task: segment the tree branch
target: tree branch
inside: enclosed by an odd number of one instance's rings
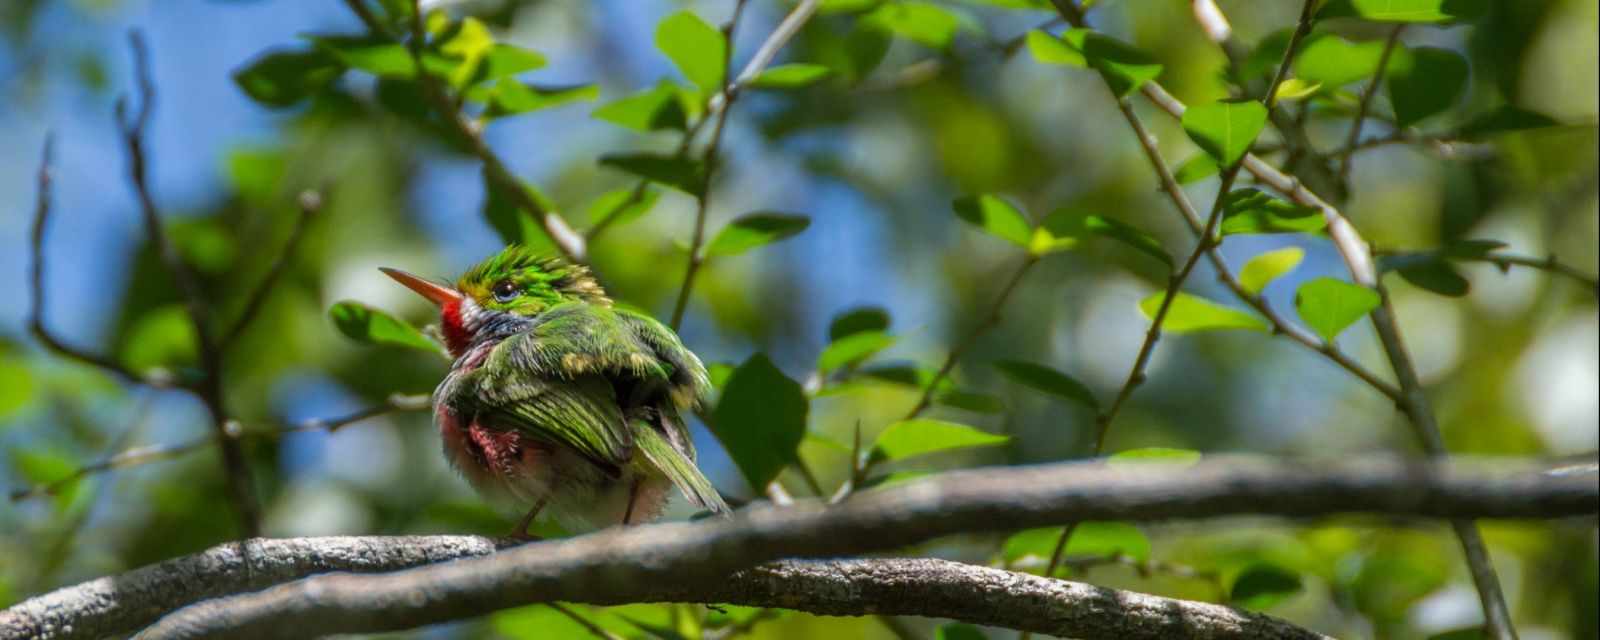
[[[858,495],[837,506],[807,500],[788,507],[752,506],[732,518],[609,529],[595,534],[522,546],[495,555],[379,576],[334,575],[317,577],[249,594],[207,601],[172,614],[146,631],[145,637],[277,637],[397,629],[480,615],[503,608],[550,601],[613,603],[682,598],[684,593],[703,593],[708,600],[725,596],[731,573],[782,558],[831,557],[897,548],[946,535],[1023,529],[1083,520],[1164,520],[1256,514],[1298,517],[1358,513],[1435,517],[1553,518],[1600,513],[1600,487],[1593,462],[1557,473],[1526,461],[1470,464],[1387,459],[1323,462],[1279,461],[1219,456],[1188,467],[1156,464],[1120,467],[1078,463],[966,470]],[[69,624],[50,595],[0,614],[0,629],[34,632]],[[130,580],[106,579],[95,583],[97,608],[114,607],[117,586]],[[135,601],[118,606],[154,613]],[[789,601],[806,596],[784,590]]]
[[[224,334],[219,343],[223,349],[237,340],[255,318],[292,258],[310,222],[323,207],[323,192],[308,189],[299,195],[297,202],[300,214],[285,245],[274,261],[263,279],[252,292],[238,318]]]

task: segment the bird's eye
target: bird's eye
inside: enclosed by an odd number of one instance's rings
[[[508,302],[516,298],[519,292],[518,288],[514,282],[508,280],[504,280],[497,283],[493,288],[492,292],[496,300],[500,302]]]

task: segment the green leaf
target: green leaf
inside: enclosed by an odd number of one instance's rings
[[[31,448],[14,448],[9,452],[10,466],[32,486],[42,486],[64,481],[83,465],[70,455],[58,450]],[[81,479],[62,483],[53,494],[54,507],[58,513],[67,512],[88,494],[83,492],[84,484]]]
[[[1489,637],[1483,627],[1466,627],[1451,630],[1435,634],[1428,636],[1427,640],[1484,640]]]
[[[32,373],[23,360],[0,343],[0,419],[9,418],[32,402],[35,386]]]
[[[1251,609],[1266,609],[1303,591],[1302,580],[1298,574],[1278,566],[1269,564],[1255,564],[1245,569],[1234,581],[1230,589],[1229,600],[1236,605]]]
[[[325,51],[272,50],[254,59],[233,73],[233,81],[251,98],[262,105],[278,108],[290,106],[325,90],[344,73],[345,67]]]
[[[1309,81],[1299,78],[1287,78],[1279,85],[1274,97],[1275,102],[1295,101],[1313,95],[1322,88],[1322,83]]]
[[[881,5],[875,10],[861,18],[861,24],[889,32],[936,50],[943,50],[948,48],[961,26],[962,19],[947,9],[928,2],[906,1]]]
[[[1008,360],[995,363],[995,367],[1014,382],[1062,399],[1078,403],[1090,409],[1098,411],[1099,407],[1097,398],[1085,385],[1069,376],[1050,367],[1024,361]]]
[[[756,212],[739,217],[720,230],[706,248],[706,256],[730,256],[740,254],[754,248],[782,240],[802,232],[811,224],[809,218],[802,215],[771,212]]]
[[[542,68],[547,65],[545,57],[536,51],[502,43],[494,43],[483,56],[479,66],[477,80],[484,81],[493,81]]]
[[[379,76],[410,78],[416,74],[410,53],[404,45],[384,38],[361,36],[311,36],[310,41],[319,49],[331,55],[344,65]]]
[[[1175,179],[1181,184],[1189,184],[1217,174],[1221,171],[1216,160],[1209,153],[1201,153],[1192,157],[1181,165],[1174,174]]]
[[[1012,563],[1030,557],[1042,560],[1048,560],[1062,531],[1061,527],[1044,527],[1025,530],[1016,533],[1007,538],[1001,547],[1001,558],[1008,563]]]
[[[882,30],[858,21],[855,26],[846,36],[843,45],[843,56],[842,67],[836,67],[847,74],[853,83],[857,83],[868,77],[884,58],[891,44],[891,37]]]
[[[1330,89],[1339,88],[1358,80],[1374,76],[1385,45],[1383,41],[1370,41],[1359,43],[1352,43],[1337,36],[1330,34],[1314,37],[1305,43],[1294,63],[1295,76],[1309,82],[1319,83]]]
[[[153,308],[138,316],[124,339],[120,353],[122,362],[134,371],[142,371],[157,367],[176,368],[190,366],[197,362],[196,338],[192,321],[182,305],[172,304]]]
[[[1114,467],[1136,467],[1144,464],[1155,463],[1173,465],[1192,466],[1200,461],[1202,454],[1198,451],[1185,449],[1154,447],[1127,450],[1111,455],[1107,460],[1107,465]]]
[[[653,88],[612,102],[595,109],[592,116],[641,133],[670,129],[685,130],[689,119],[688,112],[681,98],[681,88],[670,82],[664,81]]]
[[[1066,557],[1096,557],[1122,554],[1142,562],[1150,558],[1151,547],[1148,538],[1134,525],[1123,522],[1109,522],[1091,521],[1077,524],[1064,552]]]
[[[1414,286],[1448,297],[1461,297],[1470,292],[1470,282],[1460,275],[1456,268],[1442,259],[1429,257],[1396,269],[1400,276]]]
[[[1280,199],[1254,188],[1247,188],[1231,191],[1224,200],[1224,218],[1220,225],[1220,232],[1224,235],[1316,232],[1324,228],[1327,223],[1321,212],[1315,208],[1298,205]]]
[[[382,311],[355,301],[347,300],[336,303],[329,310],[329,315],[340,332],[349,338],[362,343],[401,346],[439,353],[439,346],[422,334],[418,329]]]
[[[1027,33],[1025,39],[1026,46],[1035,60],[1042,63],[1068,66],[1087,67],[1088,63],[1082,51],[1063,40],[1043,30],[1034,30]]]
[[[958,217],[994,236],[1004,239],[1024,248],[1029,247],[1033,232],[1031,224],[1020,210],[1005,199],[993,194],[982,194],[958,198],[953,203],[953,207]]]
[[[1468,64],[1466,59],[1456,52],[1438,48],[1425,47],[1413,50],[1412,55],[1391,61],[1386,79],[1397,127],[1408,127],[1423,119],[1446,110],[1454,104],[1464,91],[1468,75]]]
[[[1306,282],[1297,290],[1295,304],[1300,318],[1316,333],[1330,344],[1344,330],[1379,306],[1381,300],[1378,293],[1366,287],[1328,277],[1321,277]]]
[[[526,210],[519,205],[520,201],[500,186],[499,182],[489,178],[486,171],[482,173],[485,194],[484,215],[486,220],[506,244],[519,244],[532,247],[548,242],[548,238],[532,212]],[[545,210],[554,210],[554,205],[539,190],[530,184],[522,183],[521,187],[529,199],[541,204]]]
[[[1318,19],[1345,17],[1359,17],[1367,20],[1383,22],[1424,23],[1435,23],[1472,20],[1483,15],[1487,11],[1486,0],[1331,0],[1318,11]]]
[[[976,627],[968,624],[954,623],[947,623],[936,629],[935,640],[987,640],[983,632]]]
[[[864,331],[845,336],[830,343],[819,355],[817,365],[818,371],[824,375],[838,368],[859,363],[894,344],[896,337],[880,331]]]
[[[600,91],[596,85],[584,85],[549,87],[526,84],[507,77],[496,84],[490,102],[490,107],[485,115],[489,118],[513,115],[553,107],[577,101],[592,101],[598,97]]]
[[[730,363],[720,362],[713,362],[706,365],[707,369],[708,377],[715,389],[720,390],[724,388],[728,379],[732,374],[736,367]]]
[[[1504,105],[1498,109],[1475,119],[1462,127],[1461,136],[1468,140],[1476,140],[1498,134],[1559,126],[1560,122],[1542,114],[1509,105]]]
[[[1048,232],[1055,243],[1060,245],[1067,239],[1077,239],[1092,235],[1113,240],[1153,257],[1169,267],[1174,265],[1173,260],[1155,238],[1141,229],[1119,220],[1080,212],[1066,207],[1052,212],[1039,227]]]
[[[933,399],[934,404],[982,414],[998,414],[1005,412],[1005,406],[999,399],[991,395],[960,389],[948,389],[936,393]]]
[[[1257,136],[1265,125],[1267,118],[1267,109],[1257,101],[1241,102],[1222,102],[1191,107],[1182,114],[1182,124],[1191,139],[1199,146],[1218,161],[1219,166],[1231,167],[1240,161],[1249,150]]]
[[[835,316],[830,323],[828,333],[830,342],[835,342],[847,336],[862,332],[875,331],[887,331],[890,325],[890,317],[888,311],[880,307],[869,306],[850,309]]]
[[[704,166],[697,161],[672,155],[649,153],[603,154],[599,161],[601,165],[618,169],[662,185],[674,188],[699,198],[705,185]]]
[[[774,66],[764,71],[749,82],[747,86],[756,89],[779,90],[791,90],[807,87],[825,79],[833,74],[833,70],[827,66],[812,64],[797,63]]]
[[[1116,96],[1122,98],[1141,88],[1144,84],[1159,77],[1163,68],[1152,56],[1123,42],[1089,31],[1072,30],[1063,34],[1064,40],[1070,45],[1076,46],[1083,54],[1089,66],[1100,72]]]
[[[657,29],[655,39],[657,47],[671,59],[685,77],[708,93],[720,90],[726,76],[727,43],[721,31],[709,24],[693,13],[685,10],[677,12],[662,20]]]
[[[931,419],[913,419],[893,423],[878,436],[873,453],[873,457],[886,461],[895,461],[935,453],[968,448],[1000,445],[1008,441],[1010,437],[988,433],[966,425]]]
[[[493,50],[495,43],[492,34],[484,23],[476,18],[470,16],[463,19],[459,26],[451,36],[439,44],[439,52],[457,62],[448,72],[446,76],[451,85],[459,88],[467,86],[478,72],[480,63]]]
[[[1203,298],[1180,292],[1173,301],[1162,326],[1163,331],[1174,333],[1237,329],[1263,331],[1268,331],[1268,324],[1255,314],[1221,305]],[[1138,306],[1147,318],[1153,318],[1165,296],[1165,292],[1158,292],[1144,299]]]
[[[635,187],[626,187],[609,191],[598,198],[587,208],[587,218],[593,224],[610,217],[612,226],[623,225],[640,217],[651,210],[660,197],[661,190],[646,187],[635,197]]]
[[[711,428],[754,490],[761,491],[788,465],[795,460],[798,447],[805,435],[808,409],[808,402],[800,384],[784,375],[764,354],[756,353],[734,370],[727,382],[715,411]]]
[[[1259,295],[1269,283],[1293,270],[1302,261],[1305,251],[1301,248],[1292,246],[1259,254],[1244,265],[1239,272],[1239,281],[1242,288],[1251,295]]]

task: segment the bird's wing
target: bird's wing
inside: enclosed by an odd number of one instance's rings
[[[694,504],[717,514],[729,513],[731,509],[708,479],[703,475],[695,464],[692,447],[686,452],[668,440],[666,434],[651,427],[647,424],[640,424],[635,431],[638,450],[658,469]]]
[[[632,457],[634,441],[609,383],[595,376],[586,376],[572,380],[553,380],[521,371],[511,371],[495,377],[497,381],[484,385],[478,397],[478,414],[497,427],[521,431],[537,439],[569,447],[608,471],[616,471]]]

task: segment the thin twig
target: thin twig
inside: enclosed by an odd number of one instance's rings
[[[571,620],[583,628],[595,637],[604,640],[620,640],[620,637],[602,628],[570,608],[558,602],[551,602],[546,605]]]
[[[1369,111],[1371,103],[1384,79],[1388,64],[1404,30],[1406,23],[1398,23],[1390,32],[1378,61],[1374,75],[1361,93],[1358,107],[1343,147],[1346,151],[1340,154],[1341,160],[1339,177],[1341,184],[1348,184],[1353,164],[1351,154],[1358,144],[1365,120]]]
[[[320,191],[309,190],[302,193],[297,199],[300,214],[285,245],[269,269],[267,274],[251,294],[243,310],[233,325],[224,333],[219,345],[224,349],[238,339],[257,315],[280,277],[290,262],[311,221],[321,209],[323,204],[323,195]]]

